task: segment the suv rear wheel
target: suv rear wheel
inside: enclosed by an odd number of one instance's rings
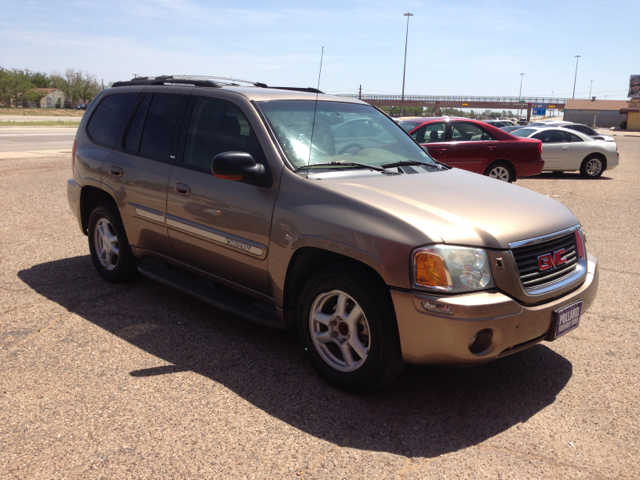
[[[388,290],[377,282],[371,280],[368,274],[339,265],[322,271],[308,281],[303,290],[298,307],[298,332],[308,358],[315,370],[328,382],[341,389],[353,392],[363,392],[377,389],[389,383],[400,373],[404,366],[402,359],[396,319]]]
[[[88,234],[89,246],[92,260],[99,274],[106,280],[117,283],[128,281],[134,278],[137,272],[136,267],[136,261],[131,251],[120,215],[114,204],[103,204],[96,207],[91,214],[88,224]]]

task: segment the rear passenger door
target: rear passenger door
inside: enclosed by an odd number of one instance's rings
[[[214,177],[211,171],[212,160],[216,155],[228,151],[240,151],[249,153],[270,172],[265,156],[252,127],[240,107],[230,101],[208,96],[196,96],[192,102],[190,117],[186,129],[183,152],[172,172],[169,184],[167,207],[168,234],[177,259],[184,263],[256,292],[271,296],[267,275],[267,257],[273,208],[277,194],[277,186],[252,184],[245,181],[233,181]]]
[[[451,122],[451,138],[448,160],[449,165],[478,173],[483,173],[490,163],[499,158],[501,146],[499,141],[496,139],[484,129],[474,123],[468,122]]]
[[[121,135],[116,150],[105,160],[103,182],[112,191],[120,209],[129,242],[134,249],[153,251],[172,258],[173,252],[169,241],[165,222],[167,189],[177,147],[177,124],[182,112],[186,109],[188,95],[181,94],[155,92],[149,92],[140,96],[130,121]]]

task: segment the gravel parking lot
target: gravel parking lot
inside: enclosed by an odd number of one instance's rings
[[[579,218],[587,235],[587,250],[600,258],[600,290],[595,304],[581,319],[581,327],[555,342],[540,344],[526,351],[480,367],[453,369],[410,366],[389,389],[367,396],[352,396],[323,384],[306,363],[293,334],[251,324],[142,277],[129,285],[112,285],[101,280],[91,264],[86,241],[67,205],[65,184],[71,173],[70,155],[0,159],[0,362],[0,478],[427,478],[523,478],[640,478],[640,354],[640,277],[640,137],[617,136],[622,165],[597,180],[584,180],[577,174],[545,174],[516,183],[564,202]]]

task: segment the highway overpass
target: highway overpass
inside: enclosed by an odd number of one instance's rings
[[[527,120],[529,122],[534,105],[545,104],[548,109],[560,110],[564,109],[567,98],[515,97],[487,97],[465,96],[442,96],[420,95],[404,95],[404,101],[402,95],[391,95],[356,94],[352,95],[340,95],[346,97],[359,99],[375,106],[418,107],[436,107],[436,115],[440,114],[440,108],[496,109],[501,110],[527,110]]]

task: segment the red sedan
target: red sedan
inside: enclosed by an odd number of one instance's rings
[[[532,176],[541,173],[545,162],[541,157],[541,142],[516,137],[486,123],[464,118],[447,117],[412,118],[398,124],[425,148],[432,157],[442,163],[509,182],[513,182],[520,177]]]

